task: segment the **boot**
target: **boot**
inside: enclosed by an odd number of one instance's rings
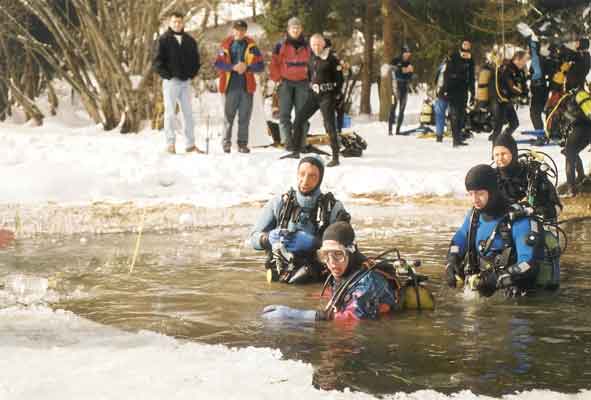
[[[439,135],[441,136],[436,136],[436,142],[441,143],[442,143],[443,139],[443,135]]]
[[[331,161],[327,163],[327,167],[332,167],[340,165],[339,160],[338,154],[337,156],[332,155],[334,156],[333,157]]]

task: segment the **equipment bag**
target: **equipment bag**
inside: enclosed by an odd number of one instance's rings
[[[341,153],[343,157],[361,157],[363,152],[363,151],[367,149],[367,142],[360,136],[356,132],[353,132],[340,135],[341,144],[343,147]]]
[[[431,99],[428,98],[424,100],[421,110],[419,121],[421,125],[434,125],[435,123],[434,113],[433,106]]]

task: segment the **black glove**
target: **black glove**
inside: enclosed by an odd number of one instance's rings
[[[457,276],[459,276],[459,265],[451,262],[446,265],[446,273],[448,286],[451,288],[456,288],[457,286]]]
[[[481,296],[488,297],[493,295],[497,288],[497,279],[498,281],[497,275],[494,269],[490,268],[481,272],[479,275],[477,283],[476,288]]]

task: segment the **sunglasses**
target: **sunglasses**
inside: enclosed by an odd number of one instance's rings
[[[336,263],[341,263],[345,261],[346,257],[346,251],[342,250],[319,250],[318,253],[318,257],[321,262],[325,264],[329,262],[329,259]]]

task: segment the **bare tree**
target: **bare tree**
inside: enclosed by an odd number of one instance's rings
[[[154,0],[147,2],[140,0],[66,0],[67,7],[62,7],[49,0],[17,0],[20,5],[38,18],[51,34],[55,43],[51,45],[37,40],[6,6],[0,4],[0,11],[11,23],[14,38],[30,48],[33,53],[44,60],[68,82],[79,96],[87,112],[96,123],[101,123],[106,131],[119,126],[122,133],[139,131],[141,122],[149,117],[154,106],[154,97],[159,88],[152,69],[152,49],[165,13],[178,5],[176,0]],[[192,1],[195,7],[202,2]]]
[[[383,18],[383,48],[382,65],[383,67],[389,65],[393,58],[394,54],[394,0],[382,0],[381,11]],[[380,83],[380,110],[379,117],[381,121],[387,121],[392,103],[392,78],[391,73],[384,73],[389,72],[389,68],[382,68]]]
[[[373,61],[374,53],[374,42],[375,26],[374,22],[376,15],[376,5],[375,0],[368,0],[366,4],[366,10],[364,21],[364,28],[363,32],[365,41],[363,57],[362,82],[360,105],[360,113],[371,114],[371,100],[372,73],[374,65]]]

